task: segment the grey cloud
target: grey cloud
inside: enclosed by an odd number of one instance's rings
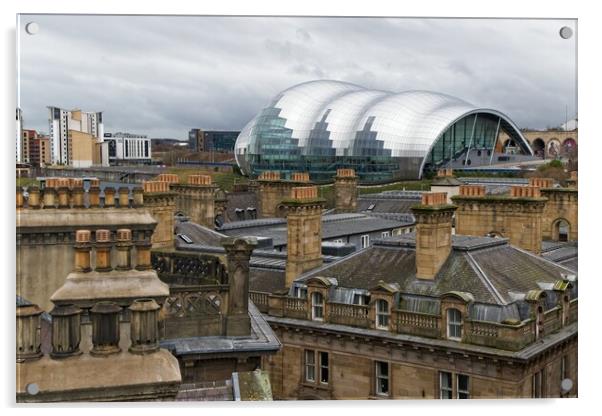
[[[185,138],[191,127],[214,129],[240,129],[280,91],[295,84],[313,79],[329,78],[352,82],[368,87],[394,91],[413,89],[433,90],[453,95],[475,104],[499,109],[524,127],[541,128],[563,123],[567,104],[570,117],[575,113],[575,39],[567,41],[558,37],[558,29],[565,24],[574,27],[574,22],[557,20],[492,20],[363,18],[304,18],[77,16],[22,16],[21,27],[32,19],[40,24],[40,33],[34,36],[21,35],[19,48],[21,67],[21,105],[27,127],[47,131],[46,105],[105,112],[105,131],[125,130],[157,137]]]

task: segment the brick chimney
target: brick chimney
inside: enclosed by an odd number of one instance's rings
[[[290,197],[282,202],[288,208],[287,225],[287,252],[286,275],[286,286],[290,287],[295,279],[304,272],[322,266],[321,240],[322,242],[321,217],[325,201],[318,197],[318,191],[316,185],[306,187],[296,187],[292,189]]]
[[[533,187],[544,188],[553,188],[554,184],[554,179],[550,178],[529,178],[529,186]]]
[[[334,187],[335,199],[335,213],[356,212],[357,206],[358,188],[357,190],[358,179],[355,173],[354,169],[337,169],[337,173],[335,177]]]
[[[291,173],[291,181],[302,183],[309,183],[310,181],[310,177],[308,172],[295,172]]]
[[[438,193],[423,193],[422,198],[421,205],[412,207],[412,211],[416,219],[416,275],[418,279],[434,280],[437,274],[451,252],[452,246],[451,238],[452,232],[452,220],[456,206],[447,203],[447,194],[443,192]]]
[[[169,184],[176,184],[180,182],[179,176],[177,174],[173,174],[163,173],[158,175],[155,179],[155,181],[164,182],[165,182]]]
[[[138,299],[133,302],[129,309],[131,313],[130,328],[131,346],[128,348],[131,353],[144,355],[153,353],[159,350],[159,341],[158,318],[160,307],[154,299]]]

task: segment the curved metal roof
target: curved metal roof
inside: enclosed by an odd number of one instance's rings
[[[378,147],[386,150],[393,157],[417,157],[425,159],[438,138],[455,122],[468,115],[485,113],[500,117],[503,127],[532,154],[530,147],[515,124],[506,116],[498,111],[475,106],[458,98],[436,92],[424,91],[408,91],[397,93],[368,89],[349,83],[330,80],[317,80],[296,85],[278,94],[266,108],[279,109],[277,117],[285,120],[283,127],[292,131],[290,138],[298,140],[297,144],[303,155],[315,155],[318,147],[328,146],[334,149],[334,154],[338,156],[360,156],[361,148],[366,146],[366,136],[358,135],[362,130],[372,134],[370,140],[379,142]],[[242,153],[258,148],[253,145],[262,140],[253,128],[259,123],[266,123],[266,118],[259,115],[246,125],[238,137],[235,149],[237,160],[243,172],[248,170]],[[328,143],[314,139],[319,123],[323,123],[321,128],[325,130]]]

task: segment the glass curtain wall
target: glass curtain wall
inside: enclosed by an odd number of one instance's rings
[[[499,117],[482,113],[470,115],[459,120],[446,130],[440,137],[433,147],[427,160],[431,167],[437,167],[451,160],[452,161],[460,159],[465,156],[468,149],[487,150],[493,150],[498,134],[499,136],[498,125]]]

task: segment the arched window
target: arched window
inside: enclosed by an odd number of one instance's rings
[[[388,329],[389,325],[389,314],[390,316],[388,302],[385,300],[380,299],[376,301],[376,327],[380,329]]]
[[[460,311],[453,308],[447,309],[447,338],[455,340],[461,340],[462,336],[462,316]]]
[[[312,295],[312,320],[322,321],[324,316],[324,300],[323,295],[319,292],[314,292]]]

